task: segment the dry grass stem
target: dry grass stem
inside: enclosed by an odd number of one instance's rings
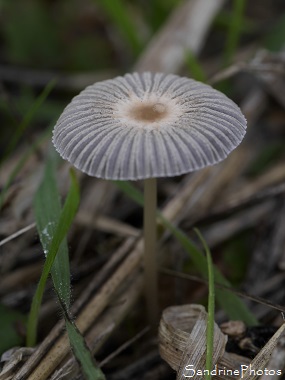
[[[76,217],[76,223],[81,226],[90,228],[93,230],[97,230],[105,232],[124,237],[138,237],[141,231],[127,224],[113,218],[107,217],[102,215],[98,215],[98,217],[94,219],[91,219],[89,214],[81,212],[80,211]]]
[[[284,373],[285,367],[285,337],[284,330],[278,339],[277,343],[274,349],[273,349],[271,357],[267,365],[268,371],[272,371],[273,370],[275,371],[275,375],[265,375],[265,374],[261,376],[260,380],[276,380],[282,376],[282,374],[277,376],[276,371],[280,369],[282,373]]]
[[[256,371],[263,370],[267,365],[267,364],[272,356],[273,352],[277,345],[281,336],[285,337],[284,336],[285,327],[285,323],[283,323],[274,335],[254,358],[251,363],[251,368],[246,369],[248,370],[243,374],[243,379],[248,380],[252,380],[253,376],[251,370]]]
[[[175,10],[163,27],[153,38],[148,46],[139,59],[135,66],[135,71],[145,71],[149,70],[159,72],[174,73],[178,72],[181,67],[184,63],[185,53],[188,50],[195,54],[199,53],[204,43],[205,38],[214,17],[224,4],[224,0],[217,0],[209,3],[207,0],[186,0]]]

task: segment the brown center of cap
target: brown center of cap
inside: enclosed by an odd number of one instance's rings
[[[167,114],[167,109],[165,105],[161,103],[157,103],[153,104],[140,104],[136,106],[131,108],[129,113],[131,117],[138,121],[149,122],[156,122],[164,118]]]

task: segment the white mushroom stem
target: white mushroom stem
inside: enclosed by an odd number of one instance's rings
[[[144,259],[145,281],[145,295],[147,307],[148,320],[154,332],[157,327],[158,319],[158,301],[157,278],[157,240],[156,236],[157,230],[156,219],[157,197],[157,182],[155,178],[144,179]]]

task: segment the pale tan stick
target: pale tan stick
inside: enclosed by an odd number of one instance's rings
[[[265,218],[272,213],[273,213],[276,207],[276,203],[272,200],[268,200],[260,204],[249,207],[237,213],[232,216],[222,220],[218,221],[207,227],[201,229],[203,236],[208,245],[212,249],[216,246],[228,240],[242,231],[244,231],[257,225],[262,218]]]
[[[180,200],[175,197],[175,203],[182,202],[182,208],[179,214],[179,220],[186,218],[187,220],[187,224],[192,224],[202,217],[208,215],[209,211],[216,203],[228,184],[229,184],[243,171],[247,164],[245,157],[248,157],[249,153],[249,148],[240,146],[224,161],[218,165],[204,169],[202,171],[195,174],[194,180],[200,183],[199,190],[191,195],[188,196],[188,199],[181,198]]]
[[[222,212],[225,210],[239,206],[241,204],[246,202],[267,187],[279,184],[285,180],[285,162],[280,162],[273,167],[267,170],[263,173],[257,178],[246,183],[241,189],[237,190],[230,195],[222,202],[218,202],[213,211],[213,212],[218,213]]]
[[[268,362],[272,356],[272,353],[276,346],[281,336],[284,336],[285,327],[285,323],[283,323],[274,335],[254,358],[250,364],[252,365],[246,369],[247,370],[242,373],[242,378],[245,380],[252,380],[265,373],[264,369],[267,365]]]
[[[148,46],[145,50],[135,66],[135,71],[158,71],[170,73],[178,72],[185,61],[185,54],[188,50],[197,55],[202,48],[208,31],[216,14],[221,8],[225,1],[221,0],[210,1],[206,0],[186,0],[174,10],[170,17],[165,24],[153,38]]]
[[[85,212],[79,212],[74,223],[84,226],[101,231],[111,233],[115,235],[127,237],[130,236],[134,237],[138,237],[140,233],[139,229],[135,228],[130,225],[120,221],[113,218],[107,217],[103,215],[98,215],[95,219],[91,217]]]
[[[99,363],[99,367],[101,368],[122,352],[125,350],[134,343],[147,333],[150,330],[148,329],[150,328],[146,327],[142,330],[132,338],[127,341],[120,346],[119,348],[114,351],[107,357],[102,361]]]
[[[15,269],[6,275],[1,275],[0,296],[5,295],[4,296],[9,294],[9,292],[14,292],[18,290],[22,291],[24,287],[30,284],[31,281],[38,281],[39,278],[42,271],[42,267],[43,267],[42,263],[37,263],[37,262],[31,265],[18,268],[20,269]]]
[[[284,330],[282,334],[278,339],[277,344],[273,351],[269,361],[266,367],[268,371],[267,375],[265,372],[261,377],[260,380],[276,380],[281,377],[284,373],[285,367],[285,335]]]
[[[127,224],[113,218],[107,217],[103,215],[99,215],[94,220],[90,215],[82,211],[77,214],[75,222],[77,224],[101,231],[115,234],[116,235],[128,237],[128,236],[137,237],[139,236],[140,230],[137,229]],[[2,246],[18,237],[32,229],[36,228],[36,224],[34,222],[19,230],[0,241],[0,246]]]
[[[11,235],[0,241],[0,246],[1,246],[18,237],[19,236],[32,229],[35,227],[35,223],[32,223],[27,226],[19,230]]]

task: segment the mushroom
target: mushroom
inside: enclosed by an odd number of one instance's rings
[[[145,283],[148,314],[152,325],[156,324],[158,313],[157,297],[156,242],[156,178],[176,176],[203,168],[221,161],[242,141],[246,130],[246,121],[238,106],[223,94],[209,86],[188,78],[170,74],[145,72],[129,74],[93,84],[85,89],[65,108],[54,129],[53,136],[53,143],[61,156],[72,163],[75,167],[91,176],[112,180],[144,180],[145,203],[144,208],[144,237]]]

